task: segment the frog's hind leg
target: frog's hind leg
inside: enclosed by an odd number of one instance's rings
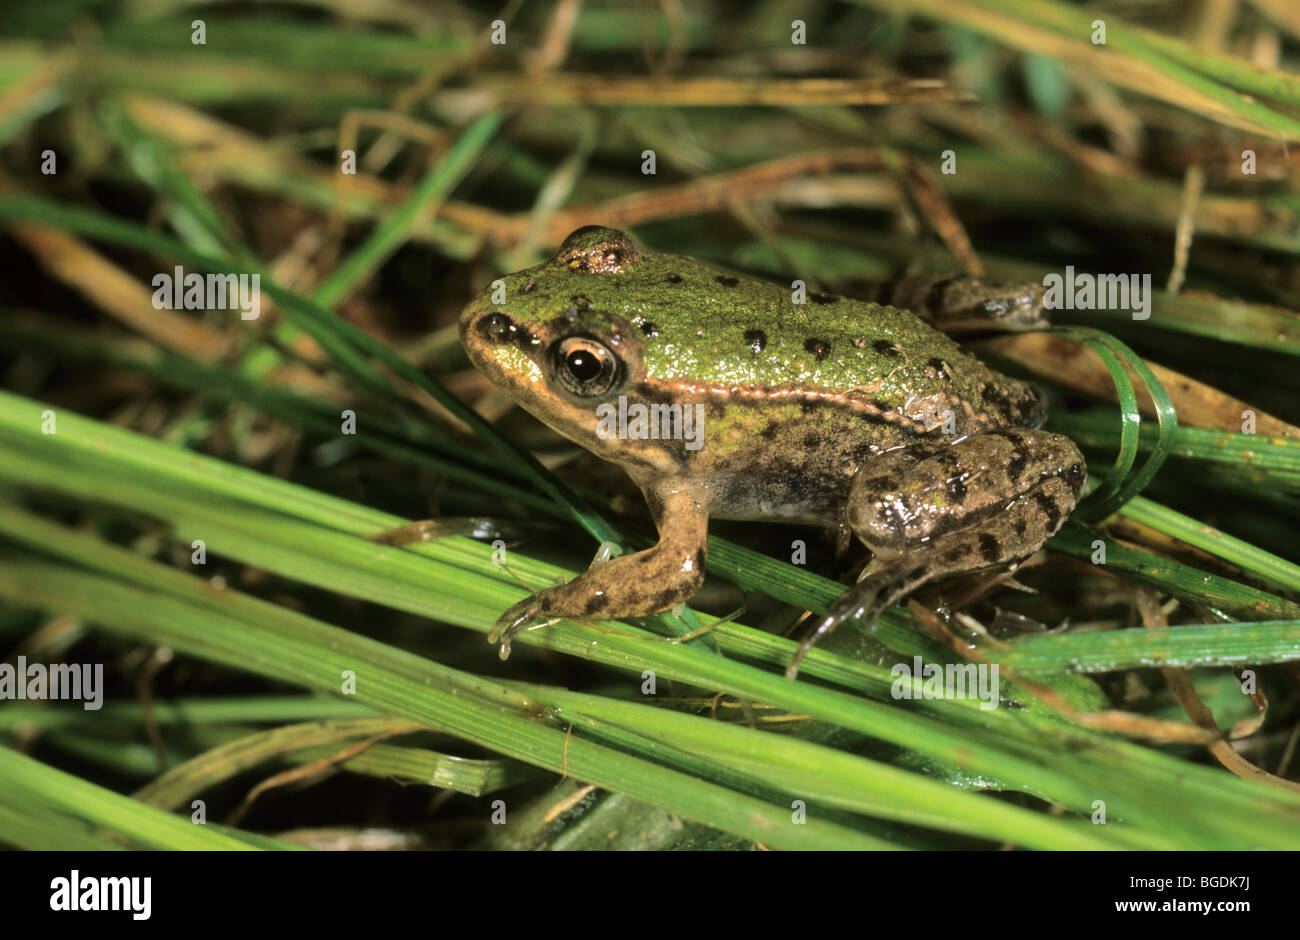
[[[1040,430],[1006,429],[965,438],[956,443],[915,444],[877,456],[853,478],[846,517],[855,534],[875,553],[875,561],[862,578],[832,605],[796,650],[785,675],[793,679],[810,648],[846,620],[857,620],[873,629],[877,615],[926,583],[951,576],[1013,570],[1054,534],[1075,504],[1086,478],[1082,456],[1069,439]]]

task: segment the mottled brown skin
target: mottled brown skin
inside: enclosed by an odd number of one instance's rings
[[[1082,457],[1069,439],[1036,429],[1045,416],[1045,400],[1037,387],[998,374],[907,311],[816,293],[799,305],[785,288],[733,276],[686,258],[647,252],[620,231],[590,227],[573,232],[551,261],[505,278],[468,305],[460,320],[462,342],[475,366],[528,411],[595,454],[622,465],[643,491],[661,536],[656,547],[595,565],[569,583],[540,591],[504,613],[490,637],[507,656],[512,635],[532,623],[551,619],[606,620],[655,614],[690,598],[703,582],[708,517],[815,523],[853,531],[874,554],[868,573],[819,622],[790,664],[789,677],[813,643],[850,617],[871,623],[879,611],[925,582],[960,574],[1010,570],[1036,551],[1069,514],[1086,480]],[[682,439],[640,440],[601,437],[597,408],[621,398],[634,405],[700,405],[704,414],[701,447],[691,450]]]

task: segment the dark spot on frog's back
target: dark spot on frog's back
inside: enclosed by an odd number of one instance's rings
[[[830,349],[829,343],[822,339],[811,337],[805,340],[804,349],[813,356],[818,361],[824,360],[829,353]]]
[[[996,537],[987,533],[979,534],[978,542],[981,556],[986,562],[991,564],[997,562],[1001,553],[1001,547],[999,542]]]
[[[946,380],[950,378],[945,363],[941,358],[933,357],[927,360],[927,365],[936,372],[939,378]]]
[[[648,320],[640,322],[640,329],[645,336],[653,338],[659,336],[659,331],[656,324]]]
[[[818,292],[808,293],[809,299],[820,305],[826,305],[836,303],[839,299],[837,296]]]
[[[763,352],[766,347],[767,339],[765,332],[761,330],[747,330],[743,335],[745,345],[749,347],[753,353],[758,354]]]
[[[1023,474],[1028,462],[1028,455],[1020,451],[1016,451],[1008,462],[1006,470],[1008,479],[1013,482],[1018,481]]]
[[[1086,481],[1086,471],[1082,463],[1076,462],[1070,466],[1066,472],[1065,477],[1067,482],[1071,487],[1076,496],[1080,493]]]
[[[1009,399],[997,382],[982,382],[979,387],[980,394],[986,405],[993,406],[1003,410],[1007,409],[1009,405]]]
[[[889,340],[882,339],[876,341],[872,344],[872,348],[879,354],[892,358],[899,356],[901,352],[901,347],[896,343]]]
[[[1059,507],[1054,499],[1040,491],[1034,492],[1034,498],[1039,507],[1046,517],[1048,530],[1054,532],[1058,526],[1061,516]]]
[[[671,273],[666,276],[666,280],[668,283],[677,284],[682,282],[682,277],[675,273]]]
[[[714,278],[718,284],[729,287],[734,287],[739,285],[740,279],[732,275],[718,275]]]

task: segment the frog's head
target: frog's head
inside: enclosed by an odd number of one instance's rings
[[[637,266],[645,262],[647,255],[626,233],[590,225],[572,233],[549,262],[498,279],[464,309],[460,318],[460,339],[470,359],[483,374],[521,406],[565,436],[602,457],[627,464],[630,455],[625,443],[599,435],[600,405],[617,405],[620,395],[634,396],[646,377],[642,355],[643,329],[614,311],[627,311],[619,299],[622,281],[633,278]],[[651,454],[635,455],[659,464]]]

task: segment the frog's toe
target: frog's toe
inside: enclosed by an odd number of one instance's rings
[[[857,620],[874,631],[876,617],[885,607],[878,590],[860,591],[852,589],[836,602],[818,622],[816,626],[800,644],[793,655],[786,669],[785,676],[788,680],[794,680],[805,657],[816,643],[846,621]]]
[[[507,660],[510,654],[512,638],[536,620],[542,619],[537,594],[517,603],[505,611],[495,622],[488,635],[488,642],[494,644],[500,643],[500,659]]]
[[[918,559],[905,558],[868,573],[838,599],[801,643],[792,657],[785,674],[787,679],[795,679],[803,660],[814,645],[846,621],[858,621],[871,632],[875,632],[877,619],[882,612],[929,579],[932,574],[923,556]]]

